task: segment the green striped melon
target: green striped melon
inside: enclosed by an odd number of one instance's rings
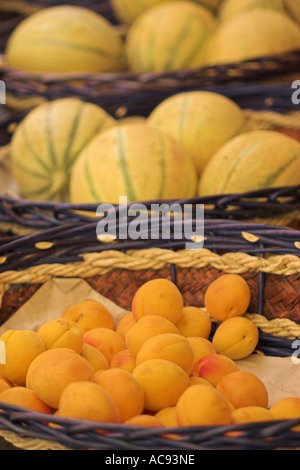
[[[70,188],[71,203],[104,203],[119,204],[119,197],[127,197],[128,202],[148,200],[182,198],[195,196],[197,189],[198,178],[191,157],[178,142],[159,130],[150,126],[146,123],[134,122],[113,127],[104,132],[93,140],[83,151],[77,160],[72,170]]]
[[[21,195],[26,198],[36,200],[69,202],[69,182],[71,169],[78,156],[86,145],[97,135],[104,130],[115,125],[116,121],[101,108],[93,104],[87,103],[75,98],[65,98],[40,105],[29,113],[17,127],[12,138],[11,148],[12,170],[18,184]]]
[[[46,8],[31,15],[21,22],[10,36],[6,49],[5,58],[6,64],[10,67],[28,71],[61,73],[70,72],[117,72],[124,69],[125,65],[124,56],[124,44],[116,30],[104,17],[86,8],[62,5],[62,6]]]
[[[212,158],[206,167],[200,179],[198,191],[199,196],[208,196],[220,194],[241,193],[267,188],[287,186],[300,184],[300,143],[295,139],[276,131],[263,130],[244,133],[232,139],[221,147]]]
[[[153,7],[137,19],[129,29],[125,46],[128,65],[131,71],[138,73],[171,71],[189,68],[200,67],[203,63],[203,51],[204,45],[216,27],[217,23],[213,14],[205,8],[189,1],[176,1]]]
[[[253,59],[274,54],[279,54],[291,51],[300,48],[300,29],[296,22],[289,18],[286,14],[279,11],[257,8],[240,14],[235,16],[231,19],[220,24],[208,43],[206,49],[206,64],[212,65],[237,62],[249,59]]]
[[[149,124],[153,125],[166,132],[181,143],[191,154],[194,160],[199,175],[200,174],[213,154],[227,141],[236,135],[240,132],[244,123],[244,114],[238,105],[228,98],[216,93],[203,91],[192,91],[176,94],[166,99],[153,110],[148,119]]]
[[[289,16],[300,25],[300,0],[245,0],[241,1],[231,0],[224,0],[219,9],[218,14],[220,21],[227,21],[232,18],[241,13],[252,10],[258,8],[268,9],[272,10],[276,10],[285,13]]]
[[[116,17],[120,22],[124,24],[131,25],[138,17],[151,8],[161,3],[169,2],[171,0],[110,0],[111,5]]]

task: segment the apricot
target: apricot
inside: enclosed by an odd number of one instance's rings
[[[141,346],[150,338],[160,334],[168,333],[179,334],[178,330],[174,323],[167,319],[161,316],[155,315],[147,315],[138,320],[135,325],[132,326],[128,332],[125,338],[126,346],[132,356],[136,358],[136,356]]]
[[[115,368],[104,371],[94,375],[93,382],[103,387],[117,405],[120,413],[121,423],[133,417],[142,413],[144,406],[144,392],[142,386],[134,376],[130,372],[120,369]]]
[[[115,328],[115,324],[113,316],[105,306],[99,302],[95,300],[91,299],[86,299],[86,300],[77,304],[71,305],[65,308],[61,313],[61,317],[72,321],[76,323],[79,327],[83,333],[91,329],[102,327],[114,329]]]
[[[151,280],[143,284],[137,291],[134,296],[132,303],[132,312],[136,320],[138,320],[146,315],[156,315],[164,317],[173,323],[177,322],[182,314],[183,306],[183,298],[178,288],[174,283],[167,279],[160,278]]]
[[[69,357],[70,353],[75,352],[75,351],[68,348],[56,348],[54,349],[50,349],[45,351],[36,357],[31,363],[28,369],[26,377],[26,387],[31,388],[31,373],[34,368],[41,362],[46,358],[51,356],[63,358],[64,357]]]
[[[22,386],[15,386],[5,390],[0,393],[0,402],[13,405],[18,406],[38,412],[46,414],[51,414],[52,412],[51,408],[38,397],[36,393],[32,390]]]
[[[92,366],[95,373],[101,370],[105,370],[109,368],[109,363],[107,359],[104,354],[95,347],[89,344],[85,343],[84,342],[81,353],[80,355],[88,361],[91,365]]]
[[[114,355],[121,350],[126,348],[125,340],[115,331],[109,328],[95,328],[84,333],[83,338],[84,343],[90,344],[95,347],[104,354],[109,363]]]
[[[158,418],[159,418],[165,427],[170,427],[170,428],[179,426],[178,425],[176,411],[176,406],[170,406],[172,407],[167,407],[160,410],[154,415]]]
[[[225,397],[214,388],[199,384],[191,385],[180,397],[176,406],[176,413],[178,424],[181,426],[224,425],[231,424],[231,410],[228,402]]]
[[[270,412],[275,420],[285,420],[296,419],[300,418],[300,398],[296,397],[287,397],[278,401],[270,408]],[[300,431],[300,424],[292,428],[293,431]]]
[[[189,375],[191,374],[194,364],[194,357],[192,347],[185,337],[177,334],[169,333],[161,334],[148,339],[141,347],[138,352],[136,358],[136,366],[149,359],[166,359],[178,365]]]
[[[204,379],[200,377],[196,376],[192,376],[191,375],[190,380],[191,385],[199,384],[203,385],[207,385],[213,387],[213,385],[211,383]]]
[[[210,317],[206,311],[200,308],[193,306],[187,306],[183,308],[183,312],[180,318],[176,323],[177,328],[182,336],[189,337],[195,336],[202,337],[208,339],[210,335],[212,326],[212,322]]]
[[[46,350],[43,342],[39,335],[35,332],[30,330],[8,330],[0,338],[5,343],[6,353],[6,364],[0,364],[0,372],[7,380],[16,385],[23,386],[26,384],[26,377],[28,369],[32,361],[40,354]]]
[[[112,358],[110,362],[110,368],[118,368],[126,370],[129,372],[132,372],[136,365],[136,361],[134,357],[132,356],[128,350],[129,349],[124,349],[115,354]]]
[[[80,381],[68,384],[64,390],[59,400],[58,415],[62,417],[80,419],[93,421],[117,423],[120,423],[120,414],[117,406],[110,396],[102,387],[95,383],[90,381]]]
[[[192,348],[194,356],[194,364],[203,357],[207,355],[216,354],[216,351],[212,343],[212,342],[207,339],[200,337],[196,336],[192,336],[187,338]]]
[[[175,405],[184,390],[190,386],[190,381],[189,377],[180,366],[170,361],[163,359],[150,359],[139,364],[133,371],[132,375],[139,381],[144,390],[145,410],[156,412],[163,408]]]
[[[125,316],[121,318],[116,327],[115,330],[124,340],[129,329],[136,323],[136,320],[132,312],[128,312]]]
[[[52,354],[47,354],[43,357],[40,357],[38,363],[34,366],[30,372],[29,384],[31,389],[47,404],[52,408],[57,409],[62,392],[70,383],[81,381],[91,381],[94,374],[93,368],[88,361],[73,350],[65,348],[60,349],[54,349]]]
[[[268,406],[268,392],[262,380],[254,374],[248,371],[238,370],[222,377],[215,388],[226,397],[226,398],[236,409],[249,406],[257,406],[267,408]]]
[[[234,360],[239,360],[247,357],[252,354],[256,347],[259,339],[259,331],[252,321],[244,317],[233,317],[222,322],[217,328],[212,339],[212,343],[217,353],[224,355]]]
[[[249,406],[245,407],[239,408],[232,411],[232,423],[235,424],[245,423],[252,422],[269,421],[274,419],[271,412],[267,409],[259,406]]]
[[[165,426],[164,425],[160,419],[155,416],[148,414],[144,413],[137,416],[133,417],[128,420],[124,422],[124,425],[138,426],[145,427],[149,427],[162,428]]]
[[[82,348],[83,342],[83,333],[75,322],[64,318],[58,318],[56,319],[50,320],[45,323],[38,329],[37,333],[43,341],[45,346],[45,350],[56,348],[60,348],[64,347],[72,349],[76,352],[80,354]]]
[[[226,356],[218,354],[211,354],[203,357],[195,364],[191,375],[200,377],[206,380],[210,383],[215,387],[216,387],[221,378],[235,371],[239,370],[237,364],[231,359]]]
[[[222,322],[227,319],[238,316],[242,316],[247,312],[251,297],[251,292],[248,284],[243,277],[237,274],[224,274],[212,282],[207,289],[204,296],[204,303],[209,315],[217,321]]]
[[[8,389],[9,387],[10,389],[10,386],[6,380],[0,378],[0,394],[3,391]]]

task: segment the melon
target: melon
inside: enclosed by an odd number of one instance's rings
[[[217,22],[213,14],[207,9],[195,3],[188,1],[178,1],[162,4],[152,8],[137,19],[129,29],[126,40],[125,49],[129,69],[135,73],[174,71],[181,69],[200,67],[203,63],[203,52],[205,43],[217,26]]]
[[[131,25],[139,16],[151,8],[157,5],[163,3],[171,1],[169,0],[110,0],[111,5],[114,13],[117,19],[122,23],[127,25]]]
[[[290,18],[285,14],[279,11],[258,8],[253,10],[242,13],[225,22],[220,24],[208,43],[206,50],[206,63],[212,65],[228,63],[233,63],[249,59],[253,59],[275,54],[279,54],[295,50],[300,48],[300,27]]]
[[[17,127],[12,138],[11,147],[12,170],[17,182],[21,195],[26,198],[35,200],[69,202],[69,182],[71,169],[76,159],[86,145],[99,133],[115,125],[116,121],[105,111],[96,105],[84,102],[75,98],[66,98],[43,104],[30,111]]]
[[[245,0],[241,1],[231,0],[224,0],[220,7],[218,11],[218,16],[221,21],[227,21],[237,15],[244,12],[259,8],[281,11],[289,16],[300,25],[300,0]]]
[[[166,99],[162,102],[153,110],[148,119],[149,124],[157,127],[179,141],[190,153],[194,160],[199,175],[200,174],[213,154],[226,142],[238,134],[242,129],[244,122],[244,114],[240,107],[230,99],[217,93],[202,91],[189,91],[174,95]]]
[[[70,72],[117,72],[123,70],[125,66],[124,57],[124,44],[118,33],[111,23],[99,14],[83,7],[67,6],[63,5],[44,9],[29,16],[18,25],[9,38],[5,53],[6,64],[10,67],[27,71],[63,73]]]
[[[104,203],[119,204],[119,197],[126,197],[128,202],[163,199],[194,197],[197,191],[198,178],[191,157],[179,143],[166,134],[157,129],[153,128],[146,123],[134,122],[113,127],[97,137],[86,147],[78,158],[72,170],[70,188],[71,203]]]
[[[266,130],[259,130],[244,133],[232,139],[221,147],[212,158],[206,167],[200,179],[198,191],[199,196],[208,196],[220,194],[241,193],[275,187],[280,187],[300,184],[300,143],[294,138],[276,131]]]

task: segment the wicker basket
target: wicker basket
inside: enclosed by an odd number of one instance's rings
[[[271,356],[278,360],[286,359],[293,351],[292,342],[300,336],[300,305],[299,301],[300,283],[300,232],[295,229],[223,219],[219,220],[205,217],[205,241],[202,249],[186,250],[183,244],[160,240],[154,244],[145,241],[109,244],[101,243],[95,237],[96,222],[79,221],[41,230],[34,234],[19,237],[7,235],[0,240],[0,258],[2,262],[0,273],[0,283],[2,298],[0,317],[1,324],[12,317],[18,308],[36,292],[45,282],[54,278],[69,278],[84,279],[93,289],[129,311],[133,296],[138,287],[148,280],[159,277],[168,278],[177,284],[183,296],[185,304],[203,306],[203,295],[208,284],[223,273],[238,273],[246,279],[251,289],[252,299],[247,315],[260,329],[260,337],[257,349],[260,354]],[[37,413],[13,406],[1,404],[0,421],[0,434],[5,440],[6,446],[30,450],[85,449],[122,450],[215,450],[228,449],[241,450],[252,449],[271,450],[280,448],[295,449],[300,447],[300,435],[292,430],[293,425],[300,423],[300,419],[235,425],[206,427],[188,427],[181,430],[182,439],[171,439],[165,436],[176,429],[142,428],[69,419]],[[292,200],[299,199],[299,189],[294,188]],[[35,218],[36,211],[27,206],[28,213]],[[234,435],[229,431],[244,431]],[[56,207],[56,215],[62,215]]]
[[[5,45],[9,36],[20,21],[27,15],[40,8],[47,6],[60,4],[83,5],[82,0],[70,2],[64,2],[45,0],[41,1],[27,1],[3,0],[0,9],[17,12],[20,14],[1,26],[0,41],[0,79],[5,82],[7,90],[7,103],[12,110],[21,110],[28,109],[44,101],[70,96],[76,96],[100,105],[113,114],[120,116],[140,114],[144,112],[148,113],[154,105],[176,92],[195,89],[214,87],[227,84],[247,84],[253,82],[271,81],[275,82],[290,81],[295,78],[300,69],[300,50],[287,53],[243,61],[244,62],[161,73],[149,73],[140,75],[129,72],[97,74],[83,73],[77,74],[33,73],[12,69],[6,66],[4,57]],[[117,27],[122,29],[113,15],[109,0],[93,1],[84,2],[84,6],[92,9],[103,15]]]

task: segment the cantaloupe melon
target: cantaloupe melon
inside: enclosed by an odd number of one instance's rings
[[[206,47],[206,63],[211,65],[238,62],[243,60],[252,59],[274,54],[278,54],[298,49],[300,48],[300,28],[292,19],[282,12],[258,8],[253,10],[242,13],[225,22],[220,24]]]
[[[125,46],[128,65],[131,71],[136,73],[172,71],[180,69],[199,67],[203,64],[203,51],[205,43],[215,29],[217,22],[213,14],[207,9],[189,1],[177,1],[159,5],[149,10],[137,19],[129,29]]]
[[[116,126],[104,132],[93,140],[83,151],[76,161],[72,171],[70,187],[71,203],[119,203],[119,197],[125,196],[129,202],[138,201],[192,197],[196,194],[198,180],[195,167],[190,156],[179,143],[161,131],[150,126],[146,123],[135,122]]]
[[[198,173],[200,174],[211,157],[224,143],[236,135],[240,132],[244,123],[244,114],[240,107],[230,99],[217,93],[202,91],[191,91],[177,94],[166,99],[153,110],[148,119],[149,124],[157,127],[179,141],[191,154],[194,160]]]
[[[236,193],[242,193],[266,188],[296,185],[300,184],[300,143],[295,139],[276,131],[264,130],[246,132],[232,139],[221,147],[219,151],[214,155],[206,167],[200,179],[198,194],[201,196]]]
[[[227,21],[237,15],[244,12],[259,8],[275,10],[285,13],[289,16],[299,24],[300,24],[300,4],[299,0],[244,0],[240,1],[232,0],[224,0],[220,6],[218,12],[218,16],[221,21]]]
[[[43,104],[31,111],[17,127],[12,139],[11,148],[12,171],[16,179],[22,196],[28,199],[67,202],[69,198],[69,181],[71,169],[76,159],[86,145],[100,132],[115,125],[116,121],[100,107],[74,98],[66,98]]]
[[[177,0],[110,0],[111,5],[114,13],[117,19],[122,23],[127,25],[131,25],[136,19],[148,10],[156,5]],[[191,1],[211,10],[215,12],[223,0],[185,0],[187,1]]]
[[[124,45],[116,29],[102,16],[86,8],[62,5],[62,6],[46,8],[28,17],[19,24],[10,37],[6,49],[5,59],[7,66],[28,71],[61,73],[66,72],[116,72],[124,69],[125,65],[124,58]]]
[[[193,0],[197,3],[213,11],[214,12],[216,12],[224,0]]]

